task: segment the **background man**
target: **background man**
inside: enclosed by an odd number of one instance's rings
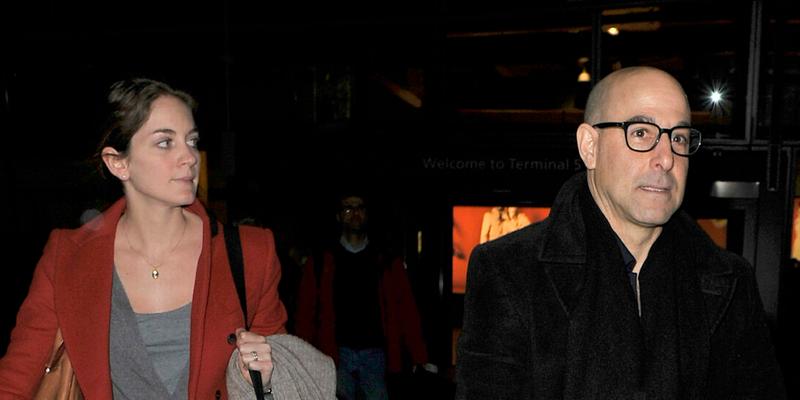
[[[388,395],[386,384],[386,373],[396,373],[402,370],[403,353],[404,349],[415,366],[427,363],[426,347],[423,340],[419,316],[402,260],[398,257],[393,257],[376,243],[372,243],[368,234],[368,206],[363,196],[349,193],[340,197],[339,209],[336,216],[341,228],[341,235],[337,244],[322,254],[311,258],[306,264],[301,280],[295,324],[297,335],[316,345],[320,350],[334,358],[337,364],[337,396],[342,399],[355,399],[358,391],[362,392],[366,399],[386,399]]]

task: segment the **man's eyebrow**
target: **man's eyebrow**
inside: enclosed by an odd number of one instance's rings
[[[627,119],[626,122],[642,122],[655,123],[655,119],[649,116],[645,115],[637,115]]]
[[[645,122],[649,123],[656,124],[655,119],[649,116],[645,115],[637,115],[627,119],[626,122]],[[687,120],[681,120],[674,126],[691,126],[691,123]]]

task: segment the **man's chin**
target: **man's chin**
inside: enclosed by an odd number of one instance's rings
[[[640,223],[642,226],[653,227],[658,227],[662,226],[668,222],[671,217],[674,213],[665,213],[653,214],[640,218]]]

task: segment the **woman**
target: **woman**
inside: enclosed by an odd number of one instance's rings
[[[101,215],[76,230],[53,230],[36,269],[28,296],[20,309],[7,353],[0,362],[0,398],[33,396],[42,377],[44,365],[50,357],[55,334],[60,329],[79,384],[86,399],[168,398],[227,398],[225,372],[231,352],[238,348],[240,373],[249,382],[247,367],[260,371],[265,387],[269,387],[273,369],[271,350],[263,336],[283,332],[286,314],[277,292],[280,270],[271,233],[267,230],[241,227],[242,248],[248,263],[245,268],[251,331],[241,329],[244,321],[228,263],[222,234],[213,235],[208,215],[196,198],[199,171],[198,132],[193,118],[194,100],[187,94],[155,81],[139,79],[114,83],[108,98],[111,110],[98,155],[107,171],[122,183],[125,195]]]

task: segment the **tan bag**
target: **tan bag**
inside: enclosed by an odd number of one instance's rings
[[[51,358],[45,369],[45,373],[34,400],[83,400],[83,396],[78,385],[71,363],[65,349],[60,328],[56,334]]]

